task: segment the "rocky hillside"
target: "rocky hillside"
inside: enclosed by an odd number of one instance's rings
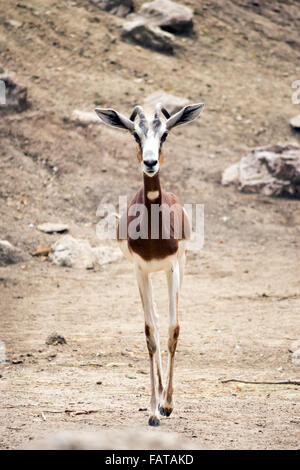
[[[128,115],[135,104],[140,104],[154,92],[164,91],[193,102],[205,102],[206,107],[201,119],[189,126],[176,130],[167,142],[165,164],[161,174],[165,187],[177,192],[184,202],[203,202],[206,209],[208,242],[213,243],[226,236],[228,243],[239,238],[239,220],[246,215],[254,226],[247,236],[250,244],[259,237],[268,240],[268,223],[297,225],[294,201],[280,200],[266,207],[265,200],[257,196],[242,196],[233,189],[220,187],[221,173],[228,165],[236,162],[253,147],[289,141],[299,142],[299,135],[290,128],[288,120],[300,110],[292,102],[292,83],[300,77],[299,57],[300,53],[299,40],[300,12],[298,2],[233,0],[229,1],[184,1],[178,2],[192,11],[192,27],[187,31],[175,31],[163,25],[160,31],[172,37],[175,46],[172,52],[154,50],[136,37],[124,37],[124,25],[140,15],[140,9],[145,2],[135,0],[133,16],[122,17],[102,10],[93,1],[65,1],[35,0],[15,2],[4,0],[5,7],[0,11],[0,71],[27,87],[30,107],[22,112],[1,112],[0,130],[1,138],[0,233],[3,238],[30,252],[38,243],[49,241],[47,236],[34,230],[37,224],[50,221],[68,223],[80,234],[93,238],[98,204],[106,200],[117,204],[119,194],[126,194],[130,197],[140,184],[140,175],[135,154],[135,143],[130,136],[104,127],[101,123],[81,124],[70,119],[75,109],[92,112],[95,106],[113,107]],[[262,231],[258,223],[263,217],[266,225]],[[230,219],[224,228],[224,215]]]

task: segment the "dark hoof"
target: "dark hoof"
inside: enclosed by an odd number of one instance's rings
[[[150,417],[148,422],[149,426],[153,426],[156,427],[160,425],[160,420],[154,416],[152,416]]]
[[[166,416],[166,417],[170,416],[173,410],[172,408],[168,408],[160,407],[159,409],[160,413],[162,416]]]

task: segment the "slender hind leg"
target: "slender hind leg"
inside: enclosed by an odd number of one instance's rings
[[[180,279],[180,270],[179,261],[175,262],[171,270],[167,274],[169,294],[169,328],[168,351],[168,360],[166,384],[163,396],[164,400],[160,405],[160,413],[165,416],[169,416],[172,412],[173,408],[173,383],[174,361],[178,338],[180,329],[178,321],[178,298]]]
[[[158,337],[157,326],[157,318],[153,315],[155,314],[153,305],[151,281],[148,273],[142,271],[140,267],[136,265],[136,273],[140,294],[145,316],[145,331],[147,346],[149,354],[151,387],[151,414],[149,420],[149,426],[157,426],[160,424],[158,408],[158,403],[155,368],[155,359],[156,357],[158,377],[161,378],[160,369],[160,362],[157,358],[157,354],[159,351],[157,341]]]

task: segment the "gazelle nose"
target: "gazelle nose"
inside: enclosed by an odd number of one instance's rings
[[[144,162],[145,166],[149,168],[150,169],[151,169],[155,166],[157,165],[158,161],[153,159],[151,160],[144,160]]]

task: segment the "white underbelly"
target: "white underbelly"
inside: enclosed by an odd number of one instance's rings
[[[178,242],[178,250],[175,254],[162,258],[158,259],[154,259],[147,261],[137,254],[129,250],[127,240],[120,240],[119,243],[120,248],[124,255],[126,259],[135,264],[139,265],[143,271],[148,272],[169,271],[177,260],[180,260],[185,253],[186,247],[186,240],[182,240]]]

